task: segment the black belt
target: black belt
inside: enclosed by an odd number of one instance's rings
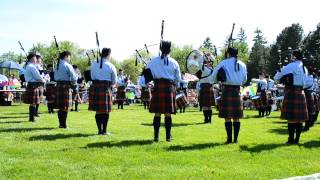
[[[290,89],[292,89],[303,90],[303,86],[285,86],[285,88]]]
[[[241,86],[239,85],[222,85],[225,87],[230,87],[239,88]]]
[[[72,81],[56,81],[58,85],[59,84],[67,84],[71,85],[72,83]]]
[[[169,79],[159,78],[161,79],[154,79],[155,84],[156,83],[161,82],[171,83],[174,83],[174,81]]]
[[[200,88],[207,87],[212,87],[212,84],[208,83],[201,83],[200,86]]]
[[[110,83],[111,85],[111,81],[103,80],[94,80],[91,82],[96,83]]]
[[[42,86],[45,84],[42,82],[28,82],[28,85],[35,86]]]

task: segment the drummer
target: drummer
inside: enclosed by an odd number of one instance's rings
[[[264,75],[263,73],[259,73],[259,79],[252,79],[252,83],[253,82],[257,83],[257,96],[260,96],[260,98],[255,101],[257,101],[256,106],[256,107],[259,112],[259,117],[264,117],[267,105],[268,99],[267,101],[267,96],[266,92],[267,88],[267,81],[264,77]]]
[[[185,72],[182,72],[181,75],[181,79],[179,85],[179,89],[178,91],[184,94],[184,98],[186,99],[187,97],[187,93],[188,81],[185,76]],[[182,103],[181,105],[180,103],[180,107],[178,104],[179,110],[180,108],[180,113],[185,112],[186,105],[187,105],[186,103]],[[182,101],[185,102],[187,101]]]
[[[211,106],[214,106],[215,101],[214,101],[213,82],[214,84],[213,78],[209,75],[212,75],[213,70],[210,68],[209,67],[209,62],[206,60],[204,60],[204,66],[202,70],[200,81],[200,85],[199,102],[201,109],[202,107],[204,118],[204,123],[211,123],[212,115],[212,110]]]
[[[273,96],[274,98],[275,94],[275,90],[274,86],[275,88],[274,80],[273,80],[269,77],[271,76],[267,74],[265,77],[266,77],[267,85],[267,93],[271,93],[267,103],[266,110],[266,114],[268,117],[271,113],[272,105],[274,103],[272,99]]]
[[[54,107],[55,91],[55,86],[56,84],[54,80],[54,75],[53,66],[54,65],[51,64],[47,65],[47,72],[49,75],[49,80],[47,80],[46,85],[45,94],[47,102],[48,112],[50,113],[54,113]]]
[[[145,68],[143,68],[142,72],[139,78],[139,84],[141,88],[141,99],[144,105],[144,109],[149,109],[150,102],[151,98],[151,91],[149,83],[147,83],[146,84],[144,75],[145,71]]]

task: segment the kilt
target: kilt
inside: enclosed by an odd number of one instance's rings
[[[200,106],[205,107],[210,107],[215,105],[215,102],[213,89],[211,84],[206,83],[203,83],[202,82],[201,87],[199,95],[199,102]]]
[[[305,90],[306,101],[307,105],[308,115],[311,116],[309,115],[314,115],[316,110],[315,108],[314,97],[313,98],[314,94],[313,96],[312,91],[309,91]]]
[[[46,87],[44,94],[46,97],[46,101],[47,99],[48,103],[53,103],[55,99],[55,95],[56,89],[55,84],[47,84]]]
[[[240,90],[240,86],[231,86],[225,85],[223,88],[220,102],[219,107],[219,116],[220,118],[235,119],[239,119],[243,117],[243,106],[241,101]]]
[[[314,97],[315,111],[318,112],[319,110],[319,98],[315,93],[314,96],[312,97]]]
[[[28,83],[26,90],[24,94],[23,102],[27,104],[40,104],[42,96],[41,97],[40,87],[39,89],[41,83]]]
[[[259,109],[262,105],[261,97],[257,99],[252,99],[252,103],[253,103],[256,109]]]
[[[163,79],[157,79],[155,80],[154,81],[154,88],[152,92],[152,95],[149,110],[150,113],[172,114],[176,114],[176,110],[175,103],[176,105],[175,98],[175,88],[174,83],[169,80]]]
[[[92,85],[90,86],[89,91],[89,105],[88,110],[100,112],[111,112],[112,108],[112,97],[111,82],[109,81],[94,81]]]
[[[308,113],[306,99],[305,94],[302,88],[298,87],[286,87],[285,90],[284,100],[283,101],[281,111],[281,118],[284,119],[288,120],[288,122],[295,123],[301,123],[308,120]]]
[[[152,100],[151,99],[151,92],[150,88],[142,87],[141,92],[141,100],[144,102]]]
[[[68,110],[72,105],[72,92],[71,85],[67,83],[60,83],[58,82],[56,86],[56,92],[54,108],[57,109],[64,110]]]
[[[118,101],[125,101],[126,99],[126,94],[125,96],[126,91],[125,90],[125,86],[120,86],[117,88],[116,99]]]

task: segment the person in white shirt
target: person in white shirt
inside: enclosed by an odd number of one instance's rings
[[[259,73],[259,79],[252,79],[252,82],[257,83],[257,96],[260,96],[260,98],[256,100],[254,100],[256,108],[259,112],[259,117],[264,117],[265,115],[266,110],[267,106],[268,100],[266,92],[268,85],[267,81],[264,77],[264,75],[263,73]]]
[[[298,50],[294,50],[292,54],[293,57],[292,62],[285,66],[279,71],[274,75],[274,80],[280,82],[285,82],[285,94],[281,110],[281,118],[288,120],[288,128],[289,136],[287,144],[298,144],[300,139],[300,135],[302,130],[302,123],[308,120],[308,114],[306,102],[306,97],[303,88],[305,85],[305,69],[302,62],[303,56],[302,52]],[[295,133],[296,137],[294,138]]]
[[[274,86],[274,81],[269,77],[271,76],[267,74],[265,77],[266,77],[267,83],[267,92],[270,92],[271,93],[269,98],[268,99],[266,110],[266,115],[269,116],[270,116],[272,108],[272,104],[274,103],[272,99],[272,98],[275,94],[276,93],[274,89],[275,85]]]
[[[219,63],[214,69],[212,78],[215,80],[219,80],[223,81],[222,84],[222,93],[221,98],[219,102],[219,117],[225,119],[225,126],[227,134],[227,144],[232,143],[232,124],[234,131],[234,138],[233,142],[237,143],[239,131],[240,131],[240,123],[239,119],[243,117],[243,106],[241,102],[240,90],[240,86],[244,85],[247,80],[247,69],[244,63],[237,59],[238,53],[238,49],[230,47],[226,50],[227,58]],[[217,77],[226,77],[221,79]],[[233,124],[231,120],[231,119],[233,119]]]
[[[117,78],[116,69],[114,65],[110,62],[111,54],[111,48],[103,48],[101,52],[101,60],[97,62],[93,62],[91,66],[91,74],[92,84],[89,89],[89,105],[88,109],[91,111],[96,111],[95,117],[99,135],[108,135],[111,134],[107,132],[107,126],[109,119],[109,114],[112,109],[112,86],[115,85]]]
[[[42,97],[42,95],[40,91],[40,87],[42,87],[44,83],[45,82],[36,66],[37,62],[37,58],[35,53],[29,53],[28,58],[27,56],[28,62],[25,72],[25,79],[28,84],[27,85],[26,91],[24,97],[24,103],[29,104],[30,104],[29,109],[29,121],[33,122],[35,121],[36,111],[36,106],[40,104],[40,101]]]
[[[304,90],[306,98],[307,108],[308,112],[308,116],[309,120],[305,122],[305,125],[303,131],[308,131],[311,126],[316,110],[315,108],[314,97],[313,90],[314,92],[314,79],[312,74],[309,74],[309,72],[306,68],[305,71],[305,79]]]
[[[169,56],[171,49],[171,41],[162,41],[160,48],[161,52],[161,56],[155,57],[147,64],[147,68],[145,78],[149,80],[152,76],[154,83],[154,89],[152,92],[152,96],[150,104],[149,113],[156,113],[153,120],[154,130],[154,141],[158,143],[159,137],[159,131],[161,119],[161,114],[165,115],[166,141],[171,141],[171,133],[172,121],[171,114],[176,114],[175,99],[175,92],[176,87],[180,81],[181,77],[180,67],[177,61]]]
[[[123,105],[125,100],[126,100],[126,94],[125,96],[126,91],[127,77],[123,74],[123,70],[121,69],[119,69],[119,73],[117,77],[117,91],[116,98],[118,106],[118,108],[119,110],[121,106],[121,109],[123,109]]]
[[[209,68],[209,62],[205,60],[203,69],[201,71],[201,75],[199,79],[200,84],[199,99],[199,104],[203,111],[204,119],[204,123],[211,123],[212,119],[212,106],[216,105],[215,104],[215,100],[213,88],[214,80],[211,76],[212,76],[213,70],[210,66]]]
[[[143,68],[141,75],[139,78],[139,84],[141,88],[141,99],[144,105],[144,109],[149,109],[150,102],[151,98],[151,91],[149,83],[146,83],[145,78],[144,76],[143,76],[145,72],[145,68]]]

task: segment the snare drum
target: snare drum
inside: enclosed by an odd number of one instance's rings
[[[251,99],[256,108],[260,108],[262,106],[261,97],[259,96],[253,96]]]
[[[176,95],[176,104],[178,108],[182,108],[187,106],[188,102],[187,103],[187,99],[184,93],[180,93]]]

